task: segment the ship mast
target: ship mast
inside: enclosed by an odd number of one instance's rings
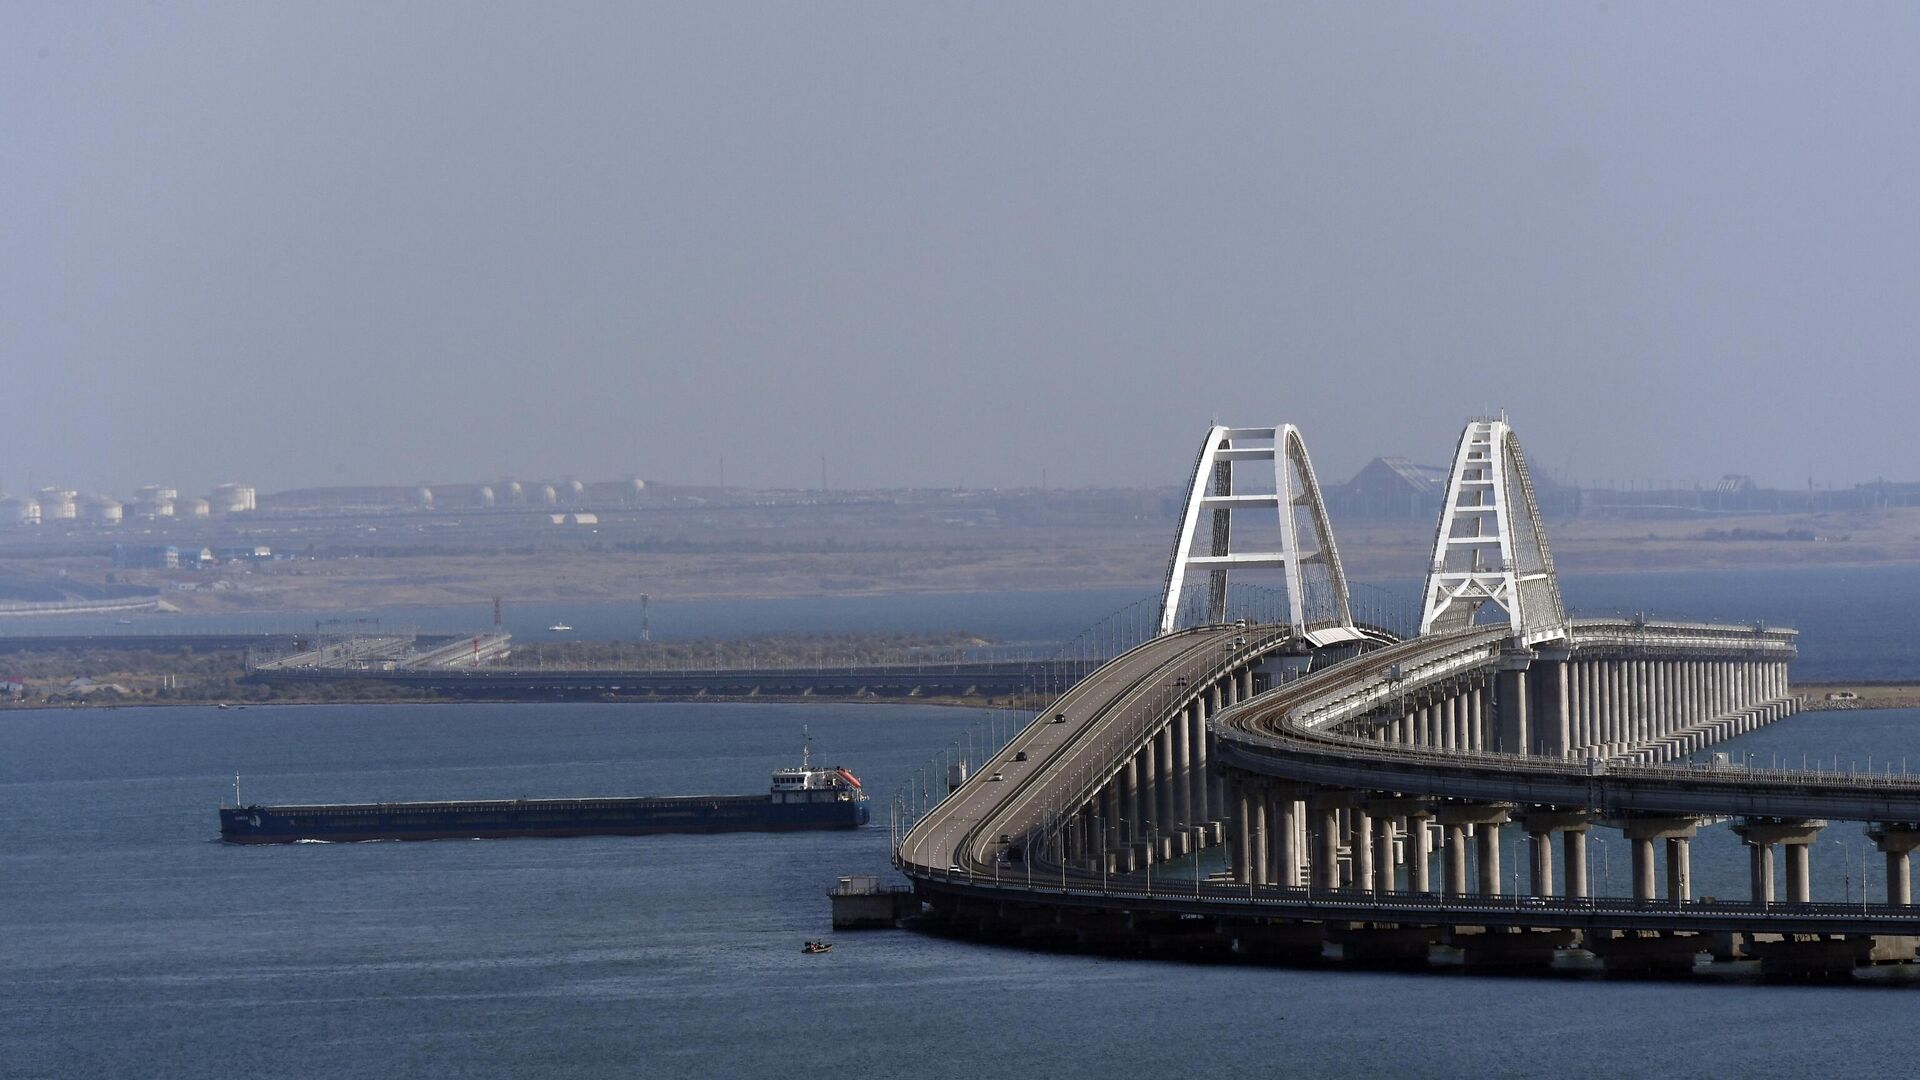
[[[803,723],[803,758],[802,767],[804,771],[810,769],[810,747],[811,743],[810,734],[810,724]]]

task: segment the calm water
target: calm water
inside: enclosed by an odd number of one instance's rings
[[[289,800],[617,792],[753,791],[795,753],[799,725],[810,722],[820,754],[862,772],[878,795],[977,716],[925,706],[660,705],[307,707],[36,712],[0,714],[0,942],[0,1077],[772,1076],[824,1070],[847,1076],[1163,1075],[1450,1076],[1769,1076],[1909,1074],[1913,1055],[1900,1038],[1920,999],[1900,991],[1552,981],[1189,966],[1035,954],[892,932],[840,935],[832,956],[802,957],[800,940],[827,932],[825,890],[841,872],[885,872],[886,817],[858,833],[229,847],[217,843],[214,809],[239,769],[248,799]],[[1920,763],[1920,714],[1815,714],[1745,739],[1736,752],[1910,753]],[[1706,836],[1695,854],[1700,892],[1740,887],[1741,854]],[[1837,897],[1842,846],[1829,843],[1817,878]],[[1610,870],[1624,886],[1624,848]]]
[[[896,933],[844,934],[831,957],[801,957],[799,941],[827,932],[826,888],[843,872],[886,872],[886,796],[933,751],[984,725],[982,714],[924,706],[657,705],[309,707],[0,712],[0,1077],[770,1076],[824,1070],[851,1076],[1112,1075],[1501,1076],[1697,1076],[1910,1075],[1914,1058],[1899,1039],[1920,998],[1900,991],[1495,979],[1172,965],[1035,954]],[[226,848],[217,842],[214,809],[241,771],[247,798],[273,801],[762,790],[768,770],[794,758],[800,724],[810,722],[821,754],[861,772],[876,795],[876,825],[858,833]],[[1742,574],[1584,578],[1566,586],[1575,608],[1767,619],[1801,626],[1807,638],[1795,677],[1914,675],[1920,667],[1905,650],[1920,570],[1896,568],[1775,578]],[[1134,598],[1130,592],[745,602],[705,607],[686,632],[965,626],[1011,639],[1058,639]],[[1757,762],[1920,763],[1920,712],[1807,714],[1726,747]],[[1862,895],[1860,830],[1839,826],[1816,849],[1816,895],[1829,900]],[[1745,854],[1722,827],[1695,842],[1696,892],[1744,895]],[[632,636],[631,609],[533,614],[532,623],[562,616],[602,636]],[[1626,887],[1626,848],[1600,833],[1594,847],[1596,881]],[[1880,893],[1880,867],[1867,858],[1865,888]],[[1508,879],[1525,863],[1509,846]]]
[[[1920,634],[1920,565],[1780,571],[1683,572],[1630,575],[1575,575],[1562,578],[1566,602],[1577,613],[1595,615],[1642,612],[1669,617],[1767,622],[1800,628],[1804,641],[1795,679],[1896,679],[1920,677],[1909,646]],[[966,630],[1029,646],[1040,655],[1114,612],[1151,595],[1148,589],[1102,589],[1049,592],[946,594],[654,603],[650,626],[656,639],[804,632]],[[118,617],[0,618],[0,634],[217,632],[230,633],[311,631],[315,615],[282,613],[210,616],[138,615]],[[546,627],[562,621],[574,627],[573,638],[635,640],[642,629],[638,604],[508,603],[503,613],[507,629],[524,639],[550,639]],[[491,604],[379,609],[333,617],[379,620],[382,626],[465,633],[491,624]],[[1355,606],[1393,625],[1417,621],[1419,582],[1405,579],[1355,587]]]

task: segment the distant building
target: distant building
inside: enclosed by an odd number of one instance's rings
[[[180,567],[180,552],[177,546],[172,545],[153,547],[115,544],[112,555],[112,565],[117,568],[176,569]]]
[[[1416,464],[1404,457],[1376,457],[1344,484],[1328,490],[1330,509],[1350,517],[1367,518],[1429,518],[1437,516],[1444,499],[1448,471],[1445,467]]]

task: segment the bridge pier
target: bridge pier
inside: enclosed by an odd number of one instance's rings
[[[1690,900],[1690,841],[1698,832],[1698,819],[1682,816],[1633,816],[1622,819],[1617,823],[1631,847],[1633,875],[1633,899],[1641,904],[1657,901],[1654,842],[1664,839],[1667,859],[1666,874],[1667,900],[1677,905]]]
[[[1322,793],[1309,799],[1308,804],[1313,832],[1311,851],[1311,883],[1314,888],[1328,890],[1339,888],[1341,884],[1338,855],[1340,836],[1339,826],[1340,812],[1350,797],[1343,793]]]
[[[1552,757],[1566,757],[1570,751],[1573,737],[1570,704],[1569,672],[1571,649],[1565,646],[1536,648],[1533,670],[1538,676],[1534,681],[1538,699],[1537,715],[1534,720],[1533,754]]]
[[[1423,812],[1409,814],[1407,820],[1408,826],[1406,858],[1409,864],[1408,889],[1414,893],[1428,894],[1433,891],[1430,877],[1431,861],[1431,835],[1429,827],[1433,817]]]
[[[1885,857],[1886,869],[1886,904],[1906,906],[1912,904],[1911,869],[1911,852],[1920,845],[1920,824],[1902,823],[1876,823],[1869,828],[1868,835]]]
[[[1439,806],[1439,820],[1446,830],[1443,883],[1447,896],[1458,897],[1467,895],[1467,871],[1466,826],[1474,826],[1478,853],[1478,892],[1487,895],[1500,895],[1499,826],[1508,822],[1511,806],[1506,804],[1447,803]]]
[[[1529,839],[1531,862],[1531,895],[1544,897],[1554,895],[1552,842],[1555,832],[1565,836],[1563,855],[1566,897],[1584,897],[1586,893],[1585,834],[1592,824],[1585,810],[1563,810],[1551,808],[1536,808],[1521,814],[1520,822]]]
[[[1516,648],[1503,651],[1497,667],[1496,703],[1499,719],[1497,743],[1491,748],[1503,753],[1527,754],[1531,744],[1529,728],[1527,670],[1533,655],[1529,650]]]
[[[1782,845],[1786,850],[1787,901],[1793,903],[1810,903],[1810,866],[1809,849],[1825,826],[1826,821],[1783,819],[1747,819],[1735,825],[1732,830],[1751,846],[1750,869],[1753,902],[1757,904],[1774,903],[1773,845]]]

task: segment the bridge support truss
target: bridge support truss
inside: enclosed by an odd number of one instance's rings
[[[1180,527],[1168,567],[1158,630],[1163,634],[1177,629],[1182,592],[1190,570],[1204,570],[1208,573],[1207,623],[1225,622],[1230,570],[1278,569],[1284,573],[1288,623],[1298,638],[1314,627],[1353,627],[1346,582],[1319,487],[1299,431],[1292,425],[1262,428],[1212,427],[1206,436],[1194,468]],[[1234,511],[1276,510],[1279,528],[1276,542],[1266,549],[1235,550]],[[1266,465],[1271,462],[1271,489],[1267,488]],[[1244,465],[1260,466],[1251,477]],[[1204,550],[1195,552],[1196,541],[1204,541]]]
[[[1448,483],[1424,595],[1420,634],[1472,626],[1483,607],[1490,605],[1500,611],[1523,646],[1566,636],[1566,617],[1530,476],[1516,436],[1505,419],[1470,421],[1462,434]]]

